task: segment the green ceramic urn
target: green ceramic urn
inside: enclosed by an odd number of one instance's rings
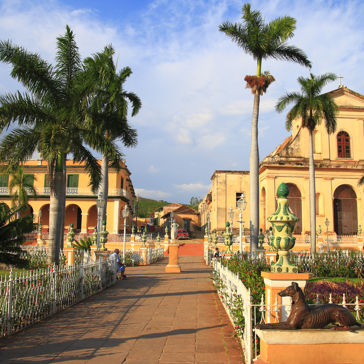
[[[277,211],[266,219],[272,224],[274,237],[270,239],[270,244],[278,253],[279,257],[276,263],[271,265],[271,271],[279,273],[297,273],[298,269],[296,265],[291,264],[288,259],[290,249],[294,247],[296,238],[292,236],[295,225],[299,220],[298,217],[293,214],[289,207],[288,201],[289,189],[285,183],[281,183],[277,191]]]
[[[231,249],[231,245],[233,244],[232,238],[234,233],[230,232],[230,223],[228,222],[226,222],[226,230],[224,234],[224,243],[226,246],[225,254],[233,254],[233,253]]]

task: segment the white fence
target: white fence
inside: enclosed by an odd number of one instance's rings
[[[279,322],[279,316],[284,320],[289,316],[291,310],[291,303],[284,305],[278,304],[278,296],[276,296],[274,305],[270,306],[265,305],[265,300],[264,295],[262,295],[260,304],[253,304],[251,294],[251,290],[246,288],[239,278],[237,274],[232,273],[227,267],[224,267],[218,259],[213,258],[214,282],[221,300],[225,308],[236,331],[240,335],[245,357],[246,363],[251,364],[258,356],[258,343],[260,339],[255,333],[254,328],[256,324],[265,323],[265,312],[268,310],[274,318],[272,322]],[[359,312],[363,309],[364,303],[360,303],[357,295],[354,303],[347,303],[345,294],[343,294],[341,306],[348,308],[351,306],[353,312],[359,322]],[[244,322],[243,328],[239,326],[236,318],[232,312],[237,309],[242,311]],[[315,306],[320,304],[320,295],[317,294]],[[324,303],[332,303],[332,296],[330,293],[329,302]]]
[[[0,337],[10,335],[38,321],[43,318],[62,310],[107,287],[115,283],[116,279],[116,259],[104,261],[92,262],[85,264],[81,264],[65,267],[60,267],[54,266],[47,269],[41,269],[34,271],[28,271],[19,275],[15,274],[11,271],[9,276],[4,279],[0,276]]]

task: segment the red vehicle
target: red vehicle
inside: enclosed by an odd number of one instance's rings
[[[188,239],[189,237],[188,232],[184,230],[178,230],[177,235],[177,239]]]

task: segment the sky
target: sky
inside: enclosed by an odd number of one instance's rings
[[[93,0],[0,0],[0,38],[22,46],[29,51],[38,53],[49,62],[54,63],[56,37],[64,33],[67,24],[74,31],[82,58],[88,57],[110,44],[114,46],[119,69],[128,66],[134,71],[124,85],[127,91],[136,93],[141,99],[142,107],[138,115],[128,119],[131,125],[138,130],[138,145],[134,148],[122,148],[135,190],[142,197],[189,204],[191,197],[203,198],[211,186],[211,177],[215,170],[249,170],[250,132],[254,96],[245,87],[244,76],[256,74],[256,62],[217,28],[225,21],[241,22],[243,1],[233,0]],[[294,1],[264,0],[251,2],[253,10],[260,10],[266,22],[287,14],[297,20],[297,28],[289,43],[305,51],[313,66],[311,72],[316,75],[331,72],[342,75],[342,85],[364,95],[364,39],[363,35],[364,1],[348,1],[304,0]],[[299,76],[308,77],[310,70],[297,64],[283,61],[263,60],[262,71],[270,71],[276,80],[261,98],[259,121],[259,146],[260,160],[273,151],[290,133],[284,129],[285,113],[277,114],[274,109],[277,100],[287,92],[299,91],[297,80]],[[21,85],[10,77],[10,66],[0,63],[0,94],[22,90]],[[339,79],[325,86],[324,93],[339,87]]]

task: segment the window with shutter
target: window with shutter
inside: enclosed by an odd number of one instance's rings
[[[1,175],[0,176],[0,187],[8,187],[9,177],[9,175],[7,174],[3,174]]]
[[[338,158],[349,158],[351,157],[350,144],[350,138],[348,133],[344,131],[340,131],[337,135],[337,142]]]

